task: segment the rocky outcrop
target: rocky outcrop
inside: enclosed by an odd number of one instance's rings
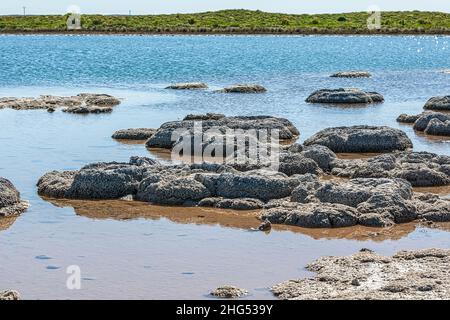
[[[116,131],[112,136],[113,139],[126,140],[146,140],[153,136],[156,131],[156,129],[143,128],[132,128],[130,129],[124,129]]]
[[[226,93],[263,93],[267,91],[267,89],[260,85],[256,84],[237,84],[227,87],[226,87],[221,90],[219,90],[219,92]]]
[[[199,128],[203,133],[208,130],[213,129],[217,132],[226,135],[227,129],[256,130],[273,130],[275,129],[279,131],[279,138],[282,140],[289,140],[299,137],[299,132],[291,122],[287,119],[268,116],[247,116],[225,117],[215,114],[207,114],[205,115],[190,115],[181,121],[176,121],[164,123],[147,142],[146,146],[150,148],[154,147],[171,149],[177,141],[176,134],[182,132],[194,136],[194,126],[196,122],[201,125]],[[200,119],[203,122],[199,123]]]
[[[400,114],[396,120],[397,122],[404,123],[411,123],[413,124],[416,120],[420,118],[421,114],[417,115]]]
[[[420,115],[418,119],[415,122],[413,128],[417,131],[425,131],[427,128],[429,124],[432,119],[436,119],[442,122],[450,121],[450,115],[448,114],[436,112],[424,112],[424,113]]]
[[[413,251],[401,251],[391,257],[382,256],[368,249],[364,249],[357,253],[349,256],[339,257],[322,257],[307,266],[306,269],[317,274],[311,278],[287,281],[276,285],[271,288],[274,295],[282,299],[319,300],[329,299],[348,300],[423,300],[450,299],[450,279],[448,275],[448,266],[450,262],[450,249],[429,249]]]
[[[342,127],[327,128],[315,134],[305,141],[304,145],[308,146],[315,145],[320,145],[325,146],[335,152],[348,153],[354,153],[375,152],[380,153],[385,152],[389,152],[397,150],[404,150],[412,148],[412,142],[403,131],[385,126],[369,126],[362,125],[358,126]]]
[[[365,160],[358,159],[352,160],[335,159],[331,164],[331,174],[339,177],[354,178],[401,178],[406,180],[416,187],[420,187],[441,186],[450,184],[450,157],[426,152],[414,152],[409,151],[405,152],[396,152],[392,154],[387,154],[381,155]]]
[[[64,97],[56,96],[44,95],[37,98],[0,98],[0,109],[5,108],[11,108],[17,110],[23,110],[46,109],[50,112],[55,111],[55,108],[64,107],[63,111],[71,113],[98,113],[111,112],[113,107],[120,104],[120,100],[110,95],[104,94],[81,93],[75,96]]]
[[[49,172],[38,181],[38,191],[41,195],[54,198],[87,199],[118,199],[131,196],[136,200],[166,205],[201,206],[242,210],[264,209],[260,216],[261,220],[279,224],[286,224],[312,228],[323,228],[353,226],[357,224],[379,227],[421,219],[436,221],[450,221],[450,200],[444,200],[437,197],[418,197],[413,194],[411,184],[404,179],[396,178],[366,178],[348,180],[320,181],[315,174],[294,174],[290,176],[283,173],[261,169],[241,172],[224,165],[208,163],[185,165],[161,165],[149,159],[134,157],[127,163],[99,163],[86,166],[77,171]]]
[[[434,119],[431,119],[426,128],[424,131],[426,134],[433,135],[446,136],[450,136],[450,120],[447,120],[444,122],[436,118],[432,118]]]
[[[312,93],[306,100],[306,102],[311,103],[317,103],[340,104],[363,104],[380,103],[384,101],[383,95],[375,92],[366,92],[359,89],[351,88],[341,88],[339,89],[324,89],[318,90]]]
[[[20,200],[20,194],[14,186],[9,180],[0,177],[0,218],[3,217],[18,215],[25,211],[28,207],[28,202]]]
[[[450,111],[450,96],[440,96],[438,97],[434,97],[428,100],[425,105],[423,109],[430,110],[449,111]]]
[[[261,220],[268,220],[272,223],[292,225],[309,228],[329,228],[353,226],[357,224],[372,227],[384,227],[396,224],[409,222],[419,219],[435,221],[442,221],[450,219],[450,201],[441,199],[437,196],[429,198],[413,197],[411,185],[402,179],[361,178],[347,181],[331,182],[312,181],[300,185],[292,191],[291,198],[286,200],[269,202],[260,216]],[[435,210],[434,206],[439,206],[440,210]],[[437,216],[433,215],[440,212]]]
[[[403,114],[398,117],[396,121],[407,123],[413,123],[414,130],[423,132],[426,134],[431,135],[450,136],[450,116],[449,114],[431,111],[426,111],[422,113],[417,115],[409,115]]]
[[[166,89],[183,90],[190,90],[207,89],[208,87],[205,83],[199,82],[190,82],[186,83],[179,83],[173,84],[167,87],[166,88]]]
[[[331,75],[330,77],[343,78],[367,78],[371,77],[371,74],[369,72],[363,71],[346,71],[342,72],[339,72]]]
[[[3,301],[8,300],[21,300],[21,296],[20,296],[19,292],[18,292],[14,290],[7,290],[3,291],[0,291],[0,301],[3,300]]]
[[[235,298],[240,298],[240,297],[248,294],[248,291],[244,289],[241,289],[237,287],[228,285],[226,285],[217,288],[210,293],[213,296],[220,298],[226,298],[230,299]]]

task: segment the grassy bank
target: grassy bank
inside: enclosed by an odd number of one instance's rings
[[[223,11],[186,14],[127,16],[82,15],[81,21],[83,32],[102,33],[210,33],[227,34],[231,33],[250,34],[356,34],[378,33],[397,34],[450,34],[450,14],[437,12],[382,12],[381,17],[381,30],[368,30],[367,25],[368,13],[363,12],[357,13],[302,15],[268,13],[259,11],[239,10],[224,10]],[[0,33],[15,33],[66,32],[66,23],[68,16],[46,15],[44,16],[0,16]]]

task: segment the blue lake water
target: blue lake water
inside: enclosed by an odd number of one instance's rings
[[[450,75],[440,71],[450,68],[450,37],[374,36],[56,36],[0,36],[0,96],[38,96],[42,94],[68,95],[83,92],[110,93],[124,100],[111,114],[81,116],[61,112],[0,110],[0,176],[10,179],[31,204],[30,209],[15,220],[0,222],[0,289],[15,288],[28,298],[204,298],[210,289],[227,283],[247,288],[255,298],[270,298],[267,287],[281,281],[306,275],[303,266],[322,255],[349,254],[367,246],[388,255],[400,249],[449,246],[450,234],[444,229],[430,229],[406,225],[392,229],[378,239],[368,239],[366,230],[311,230],[278,228],[269,234],[248,232],[248,228],[257,226],[259,221],[243,214],[209,212],[198,209],[164,208],[124,204],[71,203],[54,205],[37,197],[35,185],[39,177],[51,170],[76,169],[85,164],[97,161],[124,161],[133,155],[158,156],[146,150],[142,144],[123,144],[109,138],[115,130],[134,127],[157,127],[163,122],[178,119],[189,113],[220,112],[229,115],[269,114],[288,118],[300,129],[302,141],[325,127],[358,124],[387,125],[404,130],[414,143],[414,149],[450,155],[450,141],[417,135],[410,126],[400,125],[395,120],[400,113],[420,113],[426,100],[433,96],[450,94]],[[360,108],[342,108],[307,104],[303,101],[314,90],[328,87],[354,87],[383,93],[386,103]],[[213,93],[214,89],[241,82],[260,83],[269,90],[260,95],[229,95]],[[209,84],[210,91],[176,92],[163,89],[168,84],[181,81],[202,81]],[[67,290],[66,267],[79,264],[84,279],[81,290]],[[367,79],[345,79],[329,78],[331,72],[354,69],[371,71],[374,77]],[[37,259],[41,255],[52,259]]]

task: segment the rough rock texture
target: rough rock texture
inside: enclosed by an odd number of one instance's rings
[[[397,122],[404,123],[413,123],[422,115],[416,115],[400,114],[396,120]]]
[[[28,208],[28,203],[20,200],[20,194],[11,182],[8,180],[0,177],[0,218],[9,216],[18,215],[20,214]]]
[[[366,78],[371,77],[371,74],[369,72],[363,71],[346,71],[342,72],[339,72],[331,75],[331,77],[342,78]]]
[[[213,296],[220,298],[238,298],[240,297],[248,294],[248,291],[244,289],[241,289],[237,287],[228,285],[226,285],[217,288],[210,293]]]
[[[21,298],[20,293],[14,290],[6,290],[4,291],[0,291],[0,300],[20,300]]]
[[[369,126],[361,125],[359,126],[341,127],[327,128],[315,134],[305,141],[304,145],[308,146],[313,145],[320,145],[325,146],[335,152],[355,153],[374,152],[389,152],[397,150],[404,150],[412,148],[412,142],[403,131],[385,126]]]
[[[441,96],[439,97],[434,97],[428,100],[424,107],[424,109],[429,110],[443,110],[450,111],[450,96]]]
[[[221,90],[219,90],[219,92],[228,93],[263,93],[267,91],[267,89],[260,85],[254,84],[237,84],[225,88]]]
[[[37,184],[38,188],[38,193],[45,196],[56,198],[83,199],[117,199],[137,192],[138,185],[150,168],[155,164],[154,160],[144,158],[132,157],[129,163],[119,163],[115,162],[109,163],[98,163],[85,166],[78,171],[64,171],[60,172],[54,171],[46,174],[40,178]]]
[[[260,216],[261,220],[267,220],[272,223],[293,225],[312,228],[353,226],[357,224],[375,227],[382,227],[415,220],[450,221],[450,201],[434,196],[413,194],[411,184],[404,179],[396,178],[364,178],[345,180],[321,181],[313,173],[287,175],[283,173],[261,169],[241,172],[229,166],[210,163],[183,165],[161,165],[148,158],[133,157],[129,163],[99,163],[86,166],[79,171],[51,172],[43,176],[38,183],[38,191],[41,195],[56,198],[85,199],[119,199],[126,196],[130,196],[137,200],[157,204],[193,206],[204,206],[242,210],[264,209]],[[441,157],[433,160],[445,163],[445,159]]]
[[[146,140],[152,136],[153,136],[156,131],[156,129],[143,128],[132,128],[130,129],[124,129],[116,131],[112,136],[113,139],[136,140]]]
[[[225,135],[227,129],[236,129],[249,130],[253,129],[260,130],[268,130],[275,129],[279,130],[280,139],[284,140],[298,138],[299,132],[291,122],[287,119],[268,116],[250,116],[228,117],[222,117],[216,114],[209,114],[205,115],[190,115],[181,121],[176,121],[164,123],[146,143],[146,147],[172,148],[178,139],[173,139],[176,132],[194,135],[194,124],[202,119],[201,126],[202,133],[210,129],[214,129]]]
[[[365,178],[401,178],[406,180],[416,187],[422,187],[441,186],[450,184],[450,157],[426,152],[414,152],[409,151],[405,152],[396,152],[392,154],[385,154],[364,160],[359,159],[353,160],[349,160],[335,159],[331,164],[331,174],[339,177],[354,178],[362,177]]]
[[[312,93],[306,100],[306,102],[311,103],[318,103],[341,104],[366,104],[383,102],[385,100],[381,94],[374,92],[366,92],[359,89],[349,88],[341,88],[339,89],[324,89],[318,90]]]
[[[207,89],[208,87],[205,83],[197,82],[191,82],[189,83],[179,83],[173,84],[167,87],[166,88],[166,89],[185,90],[192,90],[203,89]]]
[[[435,221],[443,221],[450,218],[450,201],[441,199],[437,197],[413,197],[411,185],[402,179],[362,178],[347,181],[331,182],[323,182],[313,179],[298,186],[291,194],[291,199],[269,202],[260,216],[261,220],[268,220],[273,223],[293,225],[310,228],[327,228],[352,226],[358,224],[373,227],[383,227],[395,224],[409,222],[419,219]],[[438,211],[433,208],[439,206]]]
[[[51,112],[55,110],[58,107],[66,107],[63,111],[71,113],[94,113],[111,112],[113,107],[120,104],[120,100],[110,95],[104,94],[81,93],[75,96],[64,97],[45,95],[38,98],[14,98],[12,97],[0,98],[0,109],[5,108],[10,108],[18,110],[46,109]]]
[[[439,119],[433,118],[435,119],[431,119],[426,128],[424,131],[427,134],[433,135],[450,136],[450,120],[445,121],[445,122],[439,120]]]
[[[450,115],[448,114],[436,112],[424,112],[424,113],[420,115],[418,119],[415,122],[413,128],[417,131],[425,131],[429,124],[431,120],[436,119],[442,122],[450,121]]]
[[[317,273],[313,278],[286,281],[271,288],[272,292],[281,299],[300,299],[304,300],[329,299],[344,299],[373,300],[385,299],[394,300],[450,299],[450,278],[448,274],[448,267],[450,263],[450,249],[429,249],[413,251],[402,251],[391,257],[382,256],[367,249],[353,255],[341,257],[322,257],[307,266],[308,270]]]

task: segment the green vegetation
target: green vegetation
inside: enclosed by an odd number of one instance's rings
[[[435,12],[383,12],[381,16],[381,30],[368,30],[367,25],[368,13],[362,12],[358,13],[303,15],[268,13],[259,11],[239,10],[223,10],[223,11],[188,14],[129,16],[82,15],[81,21],[83,32],[119,33],[237,33],[256,34],[260,33],[283,34],[310,34],[314,33],[333,34],[383,33],[402,34],[418,33],[441,34],[450,34],[450,14]],[[0,16],[0,33],[29,32],[65,32],[67,16],[48,15],[44,16]]]

